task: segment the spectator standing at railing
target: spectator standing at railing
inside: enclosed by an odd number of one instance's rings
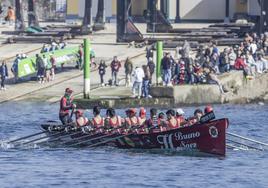
[[[150,75],[150,84],[152,84],[152,78],[154,74],[155,70],[155,64],[152,57],[150,57],[148,62],[147,65],[149,68],[151,77]]]
[[[111,63],[110,68],[111,66],[112,78],[112,84],[116,86],[118,86],[118,79],[117,81],[118,77],[118,73],[121,67],[121,63],[120,62],[117,58],[117,56],[114,56],[113,61]]]
[[[18,67],[21,60],[21,55],[19,54],[17,54],[15,59],[11,68],[11,72],[13,73],[14,77],[14,83],[17,83],[18,79]]]
[[[126,85],[124,86],[128,87],[131,86],[131,78],[133,70],[133,64],[131,60],[130,60],[128,56],[127,58],[124,65],[125,71],[125,75]]]
[[[105,86],[104,79],[104,75],[106,74],[106,70],[107,66],[104,60],[101,60],[99,65],[98,68],[99,74],[100,76],[101,86]]]
[[[145,77],[144,70],[142,68],[138,67],[137,66],[133,72],[133,85],[132,89],[133,97],[135,97],[140,98],[142,95],[142,86],[143,78]],[[136,92],[137,91],[139,92]]]
[[[151,47],[146,47],[146,57],[148,62],[150,58],[153,58],[154,54],[154,53]]]
[[[54,54],[50,54],[50,59],[49,59],[51,66],[50,73],[51,77],[51,81],[53,81],[55,78],[55,74],[56,64],[56,60],[54,56],[52,55]]]
[[[51,80],[51,63],[49,59],[44,55],[43,54],[43,58],[42,58],[44,62],[45,70],[45,82],[50,82]]]
[[[161,66],[163,73],[163,82],[164,86],[172,86],[171,81],[172,73],[171,69],[172,63],[171,57],[169,53],[166,53],[161,62]]]
[[[1,90],[6,90],[5,83],[6,79],[8,76],[8,69],[5,61],[3,61],[1,67],[0,65],[0,70],[1,84]]]
[[[148,66],[149,65],[143,65],[143,68],[142,66],[144,73],[142,88],[142,93],[144,94],[142,94],[144,98],[151,98],[150,94],[149,96],[150,83],[151,77],[150,70]]]
[[[38,53],[37,55],[36,53],[36,60],[37,76],[38,81],[41,85],[41,83],[44,83],[45,67],[44,61],[43,60]]]

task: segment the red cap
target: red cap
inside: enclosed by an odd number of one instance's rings
[[[209,113],[213,111],[213,109],[211,105],[207,105],[209,106],[206,106],[204,110],[205,114]]]
[[[145,108],[141,107],[140,110],[140,116],[146,116],[146,112]]]
[[[136,114],[134,113],[136,113],[136,109],[135,108],[131,108],[127,111],[130,113]]]
[[[80,110],[76,110],[75,114],[79,115],[83,115],[83,111],[79,109]]]

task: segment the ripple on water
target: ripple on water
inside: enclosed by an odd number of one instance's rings
[[[27,147],[16,147],[6,144],[7,140],[11,140],[26,135],[39,132],[39,124],[44,121],[57,119],[58,106],[41,103],[6,103],[1,105],[0,112],[0,154],[0,187],[13,187],[9,185],[14,185],[18,187],[112,187],[199,187],[237,187],[266,187],[268,184],[267,178],[268,160],[268,152],[244,151],[240,151],[228,150],[226,158],[222,158],[195,156],[196,157],[175,153],[167,153],[152,151],[121,150],[108,147],[92,149],[62,148],[55,148],[41,147],[34,145]],[[229,131],[268,142],[268,134],[266,130],[268,122],[267,117],[268,105],[235,105],[237,106],[228,105],[214,106],[217,117],[228,117],[230,121]],[[186,115],[191,115],[194,110],[194,107],[185,107]],[[125,110],[121,110],[118,114],[123,114]]]

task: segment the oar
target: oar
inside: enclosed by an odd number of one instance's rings
[[[265,143],[255,140],[241,136],[233,133],[229,133],[228,131],[227,135],[228,135],[242,139],[255,143],[265,146],[268,146],[268,144],[266,143]]]
[[[66,137],[78,135],[78,134],[83,133],[82,130],[78,129],[76,132],[72,133],[65,132],[67,133],[65,134],[54,139],[52,139],[44,142],[50,143],[48,142],[53,142],[58,140],[66,138]],[[96,128],[98,129],[94,129],[88,132],[89,133],[96,131],[102,128]],[[64,144],[65,142],[61,143],[59,144]],[[87,135],[85,136],[90,136],[88,135]],[[80,136],[79,138],[81,138]],[[70,142],[69,140],[68,142]]]
[[[245,147],[257,150],[262,151],[264,150],[256,147],[255,147],[245,144],[235,141],[228,139],[226,139],[226,140],[235,144],[237,144],[241,146],[245,146]]]
[[[48,135],[34,139],[26,142],[20,143],[20,145],[26,145],[37,141],[42,140],[47,138],[56,136],[60,135],[64,133],[63,129],[62,131],[60,131],[50,135]],[[70,122],[69,124],[67,124],[65,128],[69,127],[71,124]],[[48,132],[50,131],[45,131]]]
[[[231,149],[244,150],[246,149],[239,147],[233,145],[227,144],[225,145]]]
[[[107,143],[121,138],[135,134],[135,132],[131,132],[131,133],[125,135],[121,135],[117,137],[108,139],[97,143],[92,144],[86,147],[92,147]],[[142,125],[140,126],[131,128],[130,131],[131,131],[142,128],[144,125]],[[147,129],[149,130],[153,128],[155,128],[155,126],[152,127]],[[109,136],[113,136],[115,135],[111,135]]]
[[[75,108],[72,108],[71,114],[69,118],[69,122],[68,122],[69,124],[72,120],[72,117],[74,113]]]
[[[22,137],[8,142],[6,143],[9,144],[23,140],[33,137],[43,134],[49,131],[46,131],[48,130],[40,132],[34,134]]]
[[[90,142],[101,139],[116,135],[116,133],[112,134],[107,134],[94,138],[88,140],[80,141],[80,142],[68,145],[69,147],[73,147],[78,145]]]
[[[62,131],[58,132],[54,134],[48,135],[38,138],[25,142],[19,144],[22,145],[27,145],[31,143],[33,143],[37,141],[45,139],[51,137],[57,136],[62,134],[63,133],[65,132]]]
[[[86,143],[100,139],[106,138],[112,136],[116,135],[118,133],[114,133],[112,134],[107,134],[94,138],[87,140],[80,141],[80,142],[69,145],[67,145],[71,147],[75,146],[85,143]],[[84,139],[92,137],[98,134],[97,132],[97,134],[89,135],[84,136],[79,138],[75,140],[69,141],[67,143],[75,141],[80,140],[83,138],[86,138]],[[116,128],[112,128],[114,129],[110,130],[110,132],[114,131],[118,129],[120,129],[126,126],[124,125]]]

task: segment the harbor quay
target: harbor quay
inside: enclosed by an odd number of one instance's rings
[[[181,187],[185,188],[220,187],[268,187],[268,134],[267,130],[268,94],[268,0],[96,0],[0,0],[0,188],[44,187],[51,188],[75,187],[114,188]]]

